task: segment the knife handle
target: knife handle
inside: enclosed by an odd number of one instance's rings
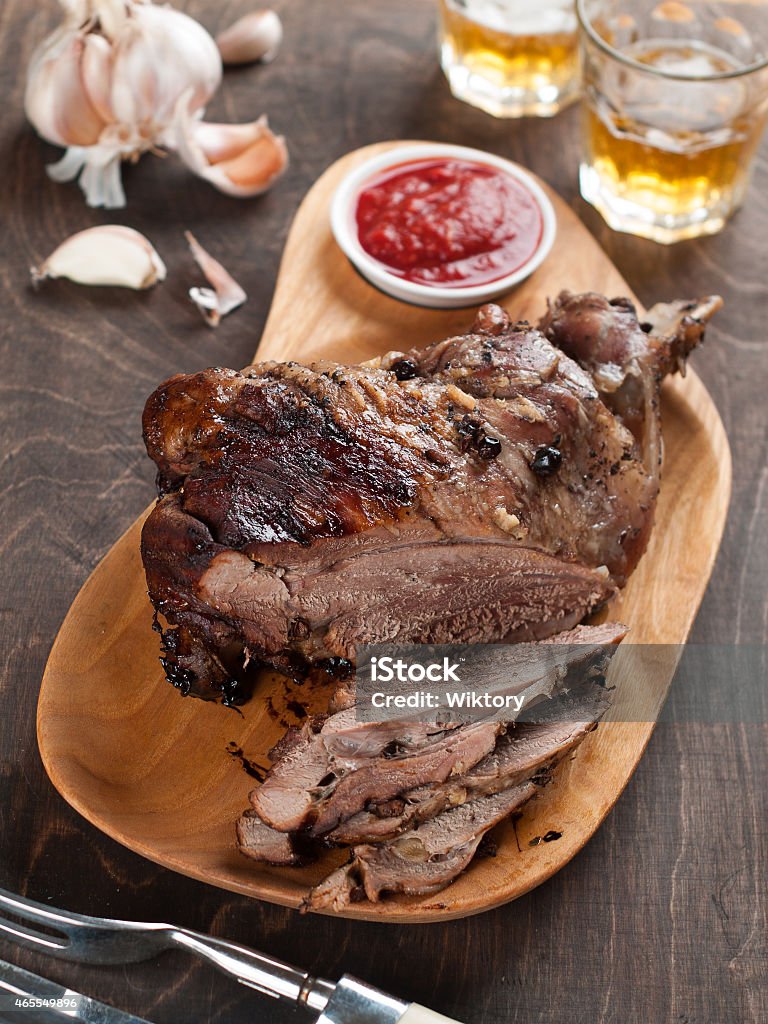
[[[416,1003],[409,1004],[348,975],[344,975],[339,981],[323,1012],[316,1024],[461,1024]]]
[[[456,1021],[428,1008],[412,1002],[397,1024],[461,1024],[461,1022]]]

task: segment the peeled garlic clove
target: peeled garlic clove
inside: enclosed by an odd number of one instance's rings
[[[271,62],[277,54],[283,37],[283,30],[280,18],[273,10],[266,9],[256,11],[244,16],[216,37],[216,42],[224,64],[237,65],[259,61],[263,63]]]
[[[140,289],[148,288],[166,278],[166,267],[158,254],[146,237],[133,229],[120,225],[103,225],[79,232],[66,239],[39,267],[31,269],[33,282],[37,283],[46,278],[66,278],[81,284],[101,286],[108,285]]]
[[[192,128],[194,143],[202,151],[206,164],[215,164],[236,158],[262,137],[264,128],[264,117],[254,122],[243,124],[222,124],[197,121]]]
[[[235,196],[244,197],[258,195],[269,189],[285,170],[288,160],[284,139],[272,133],[265,121],[263,134],[237,156],[214,165],[203,176],[223,192]]]
[[[180,100],[174,125],[179,155],[193,172],[208,181],[222,192],[237,197],[251,197],[262,193],[271,187],[288,166],[288,154],[283,138],[272,133],[265,117],[246,125],[207,124],[193,118],[187,105],[185,96]]]
[[[220,263],[213,258],[198,242],[190,231],[186,231],[185,236],[195,260],[212,288],[192,288],[189,292],[190,297],[202,314],[209,326],[216,327],[222,318],[244,303],[248,297],[245,292]]]

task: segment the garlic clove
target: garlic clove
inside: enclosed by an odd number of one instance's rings
[[[64,9],[68,23],[78,26],[82,25],[92,16],[90,0],[60,0],[60,4]]]
[[[99,30],[110,40],[114,39],[124,28],[133,12],[129,9],[133,6],[130,0],[85,0],[85,4],[87,8],[87,19],[97,17]],[[74,0],[76,5],[82,6],[83,0]],[[67,0],[68,4],[72,5],[72,0]],[[137,0],[142,4],[144,0]],[[79,24],[84,24],[82,19]]]
[[[148,288],[166,278],[166,267],[149,240],[136,230],[120,225],[104,225],[87,229],[70,236],[38,267],[30,270],[35,284],[46,278],[66,278],[81,284],[101,286],[109,285],[140,289]]]
[[[81,77],[84,90],[93,108],[106,124],[112,122],[114,118],[110,102],[110,86],[113,67],[112,62],[112,48],[106,37],[91,33],[83,37],[83,47],[81,63]]]
[[[198,242],[191,232],[187,231],[185,237],[195,260],[212,288],[192,288],[188,291],[190,297],[200,311],[209,326],[216,327],[222,318],[244,303],[248,297],[245,292],[220,263],[213,258]]]
[[[258,195],[269,189],[288,166],[288,155],[284,140],[269,129],[266,117],[245,125],[207,124],[192,117],[185,94],[179,102],[174,126],[179,154],[192,171],[226,194],[242,198]]]
[[[192,111],[199,109],[208,101],[220,84],[222,72],[221,58],[212,37],[200,24],[187,15],[172,8],[133,3],[130,19],[113,42],[114,58],[112,105],[118,120],[133,125],[167,123],[172,117],[179,97],[189,90],[189,103]]]
[[[214,164],[235,158],[245,151],[248,147],[262,137],[266,119],[263,117],[254,122],[242,124],[222,124],[197,121],[192,128],[195,142],[203,152],[207,163]]]
[[[223,191],[233,195],[251,196],[259,194],[269,189],[286,168],[288,159],[284,139],[273,134],[265,124],[264,133],[245,150],[237,156],[212,166],[208,179],[217,185]]]
[[[283,36],[283,30],[280,18],[273,10],[265,9],[247,14],[217,36],[216,43],[225,65],[237,65],[259,61],[263,63],[270,63],[278,53]]]
[[[106,123],[92,103],[84,86],[81,69],[84,50],[83,38],[76,32],[69,31],[61,33],[44,45],[44,50],[33,57],[35,74],[29,76],[25,99],[25,111],[28,118],[47,141],[60,145],[90,146],[97,143]]]

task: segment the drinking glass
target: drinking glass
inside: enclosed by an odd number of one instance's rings
[[[716,4],[694,0],[577,0],[582,52],[583,94],[583,158],[580,169],[581,195],[599,211],[611,228],[667,243],[718,232],[744,199],[753,159],[765,125],[768,108],[768,3],[762,0]]]
[[[552,116],[578,95],[578,37],[574,0],[450,0],[440,0],[440,43],[441,63],[454,96],[499,117],[517,117],[527,115]]]

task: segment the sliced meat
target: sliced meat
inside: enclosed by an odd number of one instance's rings
[[[263,821],[281,831],[307,830],[316,837],[329,831],[343,819],[359,811],[373,798],[386,799],[408,789],[431,782],[443,782],[452,774],[461,774],[489,753],[502,727],[501,723],[487,722],[452,730],[415,751],[407,750],[397,756],[366,757],[353,771],[347,765],[331,760],[320,736],[316,747],[307,747],[297,755],[302,759],[283,769],[283,761],[251,795],[252,804]],[[322,746],[325,762],[316,752]],[[327,770],[320,776],[321,764]],[[312,764],[309,772],[305,764]],[[311,749],[311,758],[305,755]]]
[[[612,648],[619,644],[626,634],[627,628],[620,623],[610,622],[600,625],[578,626],[549,638],[529,644],[517,644],[504,650],[495,645],[464,652],[464,675],[471,669],[471,678],[482,678],[484,685],[495,694],[523,696],[527,705],[555,694],[564,686],[573,685],[589,671],[588,663],[594,663],[595,669],[604,668],[604,661],[612,655]],[[349,711],[355,707],[355,679],[353,677],[338,686],[331,699],[330,708],[332,712],[343,710]],[[359,726],[361,733],[370,737],[374,735],[370,724]],[[407,712],[403,712],[402,725],[407,725]]]
[[[587,734],[594,729],[609,705],[608,696],[601,687],[592,685],[587,691],[583,688],[577,702],[573,700],[552,702],[554,706],[547,709],[550,721],[516,724],[498,740],[495,750],[464,775],[451,778],[444,783],[424,786],[402,793],[395,807],[392,801],[377,803],[342,822],[325,838],[333,844],[350,845],[383,841],[450,808],[478,798],[496,793],[546,772],[578,745]]]
[[[350,707],[322,721],[308,721],[301,730],[293,730],[273,753],[273,766],[263,784],[252,791],[250,799],[260,818],[274,829],[287,832],[303,831],[316,837],[326,834],[373,802],[386,802],[420,786],[445,783],[449,778],[462,775],[491,752],[504,724],[492,720],[463,726],[397,720],[369,723],[357,721],[355,707]],[[525,694],[530,701],[547,698],[564,686],[573,686],[587,674],[602,673],[617,644],[625,634],[625,627],[611,623],[594,627],[581,627],[559,635],[560,643],[550,642],[525,648],[524,670],[518,663],[514,672],[505,664],[500,671],[494,663],[505,652],[491,647],[480,651],[482,674],[497,691]]]
[[[262,821],[254,809],[248,809],[243,814],[236,825],[238,849],[247,857],[258,862],[281,866],[295,866],[303,859],[294,847],[294,838],[289,834],[276,831]]]
[[[329,755],[319,735],[314,732],[314,723],[309,722],[299,731],[283,756],[277,750],[277,760],[263,784],[251,793],[251,802],[262,821],[285,832],[296,831],[302,827],[313,806],[315,792],[329,772]]]
[[[443,782],[452,776],[462,774],[493,750],[497,737],[504,728],[499,722],[485,722],[459,728],[449,733],[445,738],[417,753],[400,753],[396,756],[370,759],[353,772],[340,779],[327,795],[323,795],[316,803],[311,831],[313,835],[324,835],[344,820],[361,810],[372,800],[384,801],[396,797],[404,791],[426,784]]]
[[[305,909],[314,910],[326,909],[341,910],[354,898],[357,889],[361,889],[368,900],[376,903],[384,892],[421,895],[438,891],[452,882],[470,863],[482,838],[490,829],[519,808],[538,792],[534,782],[526,782],[497,794],[479,799],[442,813],[424,824],[380,845],[362,845],[354,848],[352,861],[332,874],[311,891],[305,903]]]
[[[275,828],[285,831],[298,831],[316,818],[320,802],[329,799],[340,779],[370,759],[377,759],[389,745],[396,743],[403,754],[411,754],[439,743],[455,726],[439,727],[429,724],[393,722],[369,724],[356,722],[354,707],[334,715],[324,721],[310,720],[300,729],[292,729],[271,753],[273,765],[264,782],[251,793],[252,804],[263,820]]]

